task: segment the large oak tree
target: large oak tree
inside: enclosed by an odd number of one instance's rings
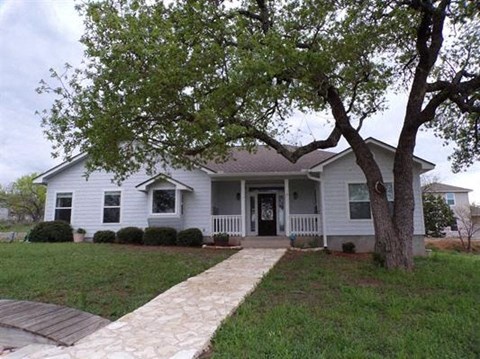
[[[479,5],[476,1],[432,0],[417,0],[245,1],[177,1],[165,3],[140,0],[91,1],[78,9],[85,17],[86,29],[81,41],[86,46],[84,67],[60,74],[52,70],[52,76],[59,80],[59,86],[42,82],[39,92],[55,92],[58,96],[50,111],[42,112],[47,135],[67,156],[76,150],[88,152],[90,169],[101,167],[116,173],[120,179],[146,165],[152,168],[160,159],[176,166],[191,164],[191,157],[201,161],[214,158],[223,159],[231,144],[240,143],[250,148],[259,141],[271,146],[292,163],[313,150],[334,147],[342,136],[348,141],[367,180],[373,216],[377,251],[387,267],[413,268],[412,247],[414,202],[412,186],[413,153],[419,128],[426,126],[433,128],[437,134],[458,144],[452,158],[457,170],[479,159],[480,43]],[[381,171],[359,131],[364,120],[386,107],[386,93],[403,90],[409,94],[394,163],[394,212],[390,215]],[[293,149],[282,144],[292,113],[329,111],[332,117],[331,132],[327,137]]]

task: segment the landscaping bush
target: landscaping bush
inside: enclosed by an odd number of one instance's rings
[[[168,227],[150,227],[146,228],[143,236],[143,241],[145,245],[164,245],[168,246],[176,244],[177,234],[176,229]]]
[[[352,242],[346,242],[342,244],[342,249],[344,253],[355,253],[356,251],[355,244]]]
[[[101,230],[103,231],[98,231],[94,234],[93,238],[93,242],[96,243],[114,243],[116,238],[116,235],[114,231],[108,230]]]
[[[178,232],[177,239],[177,245],[180,246],[201,246],[203,242],[203,235],[200,229],[196,228],[191,228]]]
[[[71,226],[67,223],[63,221],[48,221],[37,224],[31,231],[29,235],[29,241],[34,242],[73,242],[73,230]]]
[[[229,235],[226,233],[218,233],[213,236],[214,245],[217,246],[228,246],[229,244]]]
[[[141,228],[135,227],[127,227],[120,229],[117,233],[117,239],[118,243],[125,244],[143,244],[143,238],[144,232]]]

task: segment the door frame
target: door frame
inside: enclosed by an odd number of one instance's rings
[[[276,236],[280,236],[285,235],[285,230],[280,232],[280,222],[278,217],[279,213],[279,194],[283,194],[285,198],[285,190],[265,191],[257,190],[259,191],[250,192],[250,187],[271,187],[273,184],[263,184],[261,185],[256,184],[252,185],[247,185],[246,192],[247,193],[246,198],[247,203],[246,204],[247,209],[246,214],[247,235],[254,236],[258,236],[259,213],[258,208],[258,194],[275,194],[276,210]],[[251,230],[250,212],[251,208],[251,197],[255,198],[254,199],[255,207],[255,231]],[[286,222],[288,218],[284,218],[284,222]],[[285,209],[284,214],[285,216]]]

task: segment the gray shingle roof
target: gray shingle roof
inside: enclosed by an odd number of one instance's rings
[[[469,192],[473,191],[470,189],[464,188],[436,182],[435,182],[433,183],[432,183],[422,187],[425,192],[438,193],[445,193],[449,192],[454,193]]]
[[[295,172],[308,169],[317,164],[335,155],[335,153],[327,151],[319,150],[314,151],[300,158],[296,163],[292,163],[279,154],[274,150],[266,146],[258,146],[256,152],[250,153],[246,150],[240,147],[233,148],[230,155],[229,160],[223,163],[216,163],[212,161],[206,163],[206,167],[218,173],[240,173]]]

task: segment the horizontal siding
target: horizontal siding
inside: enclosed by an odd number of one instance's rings
[[[316,183],[314,181],[306,179],[289,179],[290,207],[290,214],[314,214],[315,206]],[[297,193],[297,199],[294,199],[294,193]]]
[[[212,206],[217,209],[219,215],[237,215],[241,214],[241,201],[237,199],[237,193],[241,193],[241,181],[240,180],[236,181],[230,181],[212,182],[212,192],[213,197]]]
[[[174,228],[178,231],[182,230],[184,228],[183,219],[182,217],[164,217],[166,218],[157,217],[155,218],[151,217],[149,218],[148,219],[148,226],[151,227],[169,227]]]
[[[349,216],[348,187],[348,183],[365,183],[366,181],[364,174],[356,163],[354,153],[349,153],[340,159],[326,166],[322,174],[324,193],[325,206],[326,232],[329,235],[370,235],[374,233],[373,220],[351,220]],[[394,154],[371,143],[370,147],[380,168],[385,182],[393,182],[393,164]],[[424,234],[423,214],[419,175],[421,169],[417,166],[415,169],[414,180],[413,184],[415,197],[414,226],[414,234]]]
[[[210,234],[211,220],[211,178],[201,170],[195,170],[189,171],[181,169],[177,170],[172,170],[171,176],[177,180],[193,188],[193,192],[183,192],[183,224],[184,228],[199,228],[205,236]]]
[[[425,229],[423,211],[422,192],[421,188],[420,175],[421,170],[420,165],[416,164],[414,167],[413,186],[415,207],[414,212],[414,235],[425,235]]]
[[[97,171],[91,174],[88,180],[84,177],[85,168],[83,160],[48,180],[45,214],[45,220],[53,220],[54,214],[56,192],[73,192],[72,226],[76,228],[81,227],[87,229],[87,236],[91,237],[96,231],[109,229],[116,231],[122,227],[133,226],[144,228],[149,225],[148,221],[149,203],[148,194],[137,190],[135,186],[149,178],[147,174],[140,172],[132,175],[119,186],[111,182],[112,175],[101,171]],[[195,217],[187,221],[177,219],[176,223],[180,228],[182,221],[184,226],[201,228],[205,233],[209,233],[210,219],[210,178],[198,169],[193,171],[170,169],[168,175],[193,188],[193,193],[184,193],[183,199],[184,217],[189,216]],[[103,204],[103,194],[105,190],[121,190],[122,194],[121,201],[121,224],[102,224]]]

